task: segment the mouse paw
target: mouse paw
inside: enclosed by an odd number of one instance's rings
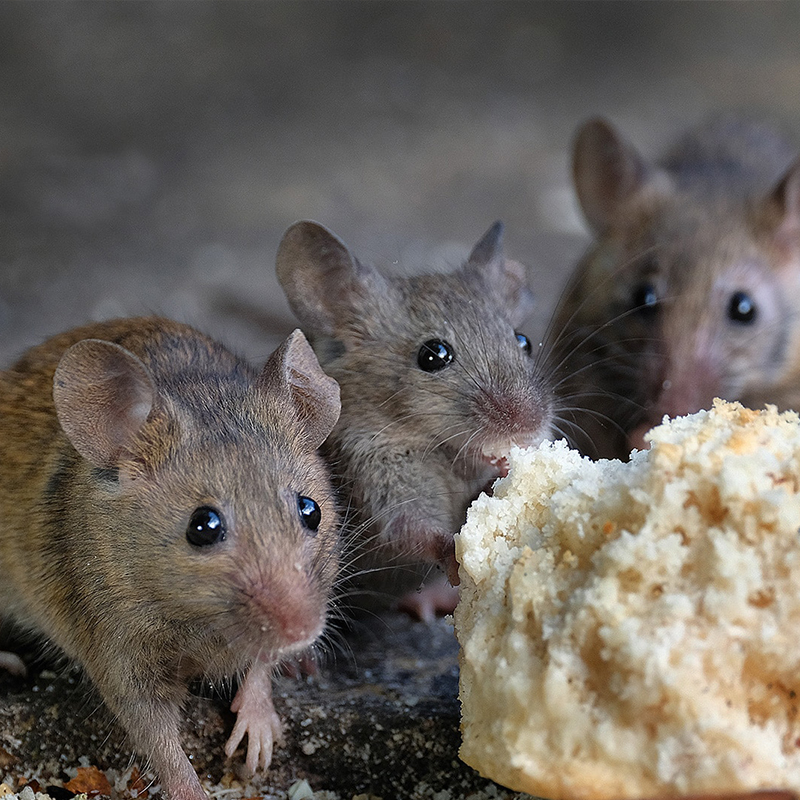
[[[280,669],[281,674],[287,677],[297,680],[307,676],[311,677],[315,677],[319,675],[319,668],[313,652],[307,651],[289,660],[281,662]]]
[[[282,734],[282,724],[273,706],[271,677],[270,670],[263,664],[255,663],[248,672],[244,682],[239,688],[230,709],[237,714],[237,720],[225,747],[225,753],[230,759],[247,733],[248,739],[246,761],[246,766],[251,775],[258,769],[266,769],[271,762],[274,743],[280,739]]]
[[[437,617],[452,613],[457,605],[459,597],[457,589],[450,585],[443,577],[415,592],[411,592],[401,597],[397,604],[397,609],[407,614],[426,623],[433,622]]]
[[[4,669],[13,675],[24,676],[27,674],[27,669],[23,661],[14,653],[7,651],[0,651],[0,669]]]

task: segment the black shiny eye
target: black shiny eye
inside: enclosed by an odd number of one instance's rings
[[[316,533],[321,521],[321,511],[318,504],[311,498],[306,496],[298,495],[298,510],[302,524],[310,531]]]
[[[735,291],[731,297],[727,311],[729,319],[735,322],[747,324],[753,322],[757,315],[755,303],[749,295],[741,291]]]
[[[429,372],[434,372],[442,370],[450,364],[454,358],[452,346],[445,341],[434,339],[426,342],[421,346],[418,352],[417,359],[418,366],[424,371]]]
[[[632,307],[639,315],[648,318],[653,316],[657,312],[658,295],[655,287],[650,281],[645,281],[635,287],[631,295]]]
[[[515,335],[519,348],[524,351],[526,355],[530,356],[532,352],[532,346],[529,338],[525,335],[515,331]]]
[[[224,519],[221,512],[211,507],[204,506],[196,509],[193,513],[186,531],[186,537],[189,543],[198,547],[206,547],[224,541],[226,537],[226,529]]]

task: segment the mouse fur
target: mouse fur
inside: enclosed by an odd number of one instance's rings
[[[769,402],[783,409],[800,407],[800,165],[797,148],[775,124],[728,113],[717,116],[682,135],[660,160],[646,159],[607,119],[590,119],[578,130],[573,149],[573,178],[580,204],[595,239],[577,269],[555,316],[557,384],[563,430],[587,456],[627,458],[632,447],[645,447],[643,434],[665,416],[675,417],[709,407],[716,396],[757,408]]]
[[[0,605],[3,617],[52,643],[82,667],[141,754],[153,763],[169,800],[201,800],[206,796],[178,737],[180,713],[191,678],[217,680],[240,676],[241,684],[232,707],[239,714],[226,750],[230,756],[244,736],[248,735],[247,767],[266,767],[281,726],[271,700],[271,673],[281,660],[309,647],[323,632],[337,572],[340,521],[327,469],[316,450],[339,416],[339,388],[321,369],[303,334],[296,330],[273,354],[260,372],[191,327],[157,317],[95,323],[54,337],[32,349],[0,375],[0,478],[6,494],[6,509],[0,522]],[[312,497],[322,513],[316,529],[309,530],[299,512],[299,497]]]
[[[299,221],[287,230],[278,248],[276,272],[290,304],[318,354],[323,369],[341,385],[343,413],[323,449],[352,520],[355,558],[351,603],[372,608],[392,602],[405,591],[416,589],[435,563],[443,565],[453,583],[457,582],[453,535],[464,522],[468,504],[503,472],[502,459],[511,446],[535,445],[548,435],[552,408],[549,388],[537,366],[537,350],[516,331],[531,311],[532,297],[523,266],[503,256],[501,223],[493,225],[458,269],[448,273],[390,275],[356,258],[338,236],[313,221]]]

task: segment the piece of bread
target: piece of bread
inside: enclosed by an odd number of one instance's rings
[[[800,790],[800,423],[797,413],[747,410],[738,404],[716,401],[714,408],[661,425],[650,433],[651,450],[634,453],[630,462],[585,460],[560,441],[510,455],[510,474],[474,504],[456,542],[462,597],[454,616],[461,649],[462,759],[502,785],[548,798],[589,800],[743,791],[771,786]]]

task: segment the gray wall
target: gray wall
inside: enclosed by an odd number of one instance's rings
[[[0,2],[0,353],[3,363],[43,336],[90,319],[155,311],[192,322],[260,361],[294,325],[273,273],[274,254],[282,231],[296,218],[315,218],[336,230],[361,257],[391,268],[455,263],[496,217],[507,222],[507,252],[527,264],[540,301],[528,332],[540,332],[570,267],[587,240],[569,185],[568,152],[574,128],[590,114],[606,114],[647,152],[655,152],[677,131],[717,109],[741,108],[779,115],[800,133],[800,3],[268,2],[44,2]]]

